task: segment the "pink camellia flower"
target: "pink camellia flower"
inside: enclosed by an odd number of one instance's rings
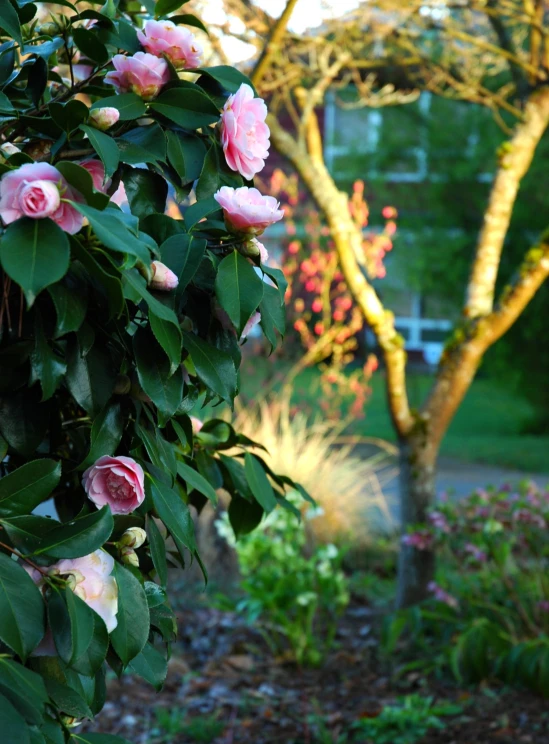
[[[279,203],[273,196],[264,196],[256,188],[241,187],[236,189],[231,187],[224,186],[214,194],[215,200],[219,203],[223,210],[226,223],[230,230],[249,235],[260,235],[269,225],[282,219],[284,215],[283,210],[279,209]]]
[[[107,73],[104,80],[107,84],[114,85],[118,93],[133,92],[148,101],[154,99],[159,93],[161,89],[169,80],[169,69],[165,60],[144,52],[138,52],[132,56],[116,55],[112,59],[115,70]]]
[[[84,218],[70,205],[61,201],[62,198],[78,201],[82,200],[81,195],[70,187],[56,168],[48,163],[26,163],[16,170],[5,173],[0,180],[0,216],[5,224],[9,224],[24,216],[38,219],[50,217],[62,230],[73,235],[81,229]]]
[[[85,491],[92,502],[99,508],[109,504],[112,514],[128,514],[135,510],[143,501],[145,497],[144,486],[144,472],[140,465],[131,458],[123,456],[103,456],[84,472],[82,483]]]
[[[99,615],[103,619],[109,633],[117,627],[118,595],[118,588],[115,578],[111,575],[114,567],[114,559],[101,548],[94,552],[86,556],[74,559],[63,559],[47,568],[48,574],[65,579],[68,587]],[[49,628],[44,638],[32,655],[36,656],[47,655],[55,655],[55,649],[51,632]],[[45,587],[44,575],[37,570],[27,565],[22,565],[39,588]]]
[[[110,184],[110,179],[105,182],[104,181],[105,172],[103,163],[99,160],[88,159],[90,160],[81,161],[79,165],[88,171],[92,178],[93,186],[96,191],[100,191],[104,193]]]
[[[152,280],[150,281],[149,286],[153,289],[161,291],[170,291],[176,288],[179,282],[177,275],[164,264],[159,261],[153,261],[151,267],[153,274]]]
[[[138,40],[147,52],[158,57],[165,55],[176,68],[194,68],[200,65],[203,50],[193,34],[188,29],[178,26],[168,20],[158,21],[150,20],[145,23],[143,31],[137,30]]]
[[[121,113],[115,107],[102,107],[90,111],[89,120],[94,127],[104,132],[118,122]]]
[[[69,586],[74,592],[78,596],[102,618],[110,634],[117,626],[118,597],[118,588],[115,578],[111,575],[114,567],[114,560],[105,550],[99,549],[89,555],[74,559],[62,559],[48,569],[49,573],[66,577]]]
[[[244,82],[235,94],[228,97],[221,115],[221,140],[227,163],[232,170],[238,172],[245,178],[249,180],[264,167],[270,144],[270,131],[265,121],[267,114],[267,108],[262,98],[255,98],[252,88]]]

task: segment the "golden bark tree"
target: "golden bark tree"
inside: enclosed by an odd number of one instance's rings
[[[401,508],[404,527],[424,520],[435,499],[435,471],[440,444],[473,379],[486,350],[510,328],[549,274],[549,235],[543,236],[527,253],[517,270],[515,282],[496,298],[495,291],[499,265],[521,180],[528,170],[538,144],[549,123],[549,5],[543,0],[457,0],[445,3],[438,0],[380,0],[361,4],[357,10],[300,36],[287,28],[296,0],[289,0],[281,17],[275,20],[248,0],[225,0],[227,16],[240,18],[246,29],[239,37],[257,48],[257,61],[251,75],[259,94],[270,99],[269,123],[273,145],[295,167],[329,225],[345,280],[384,354],[388,403],[401,451]],[[377,106],[406,102],[421,90],[488,106],[510,134],[499,154],[499,163],[483,218],[464,301],[462,319],[447,342],[431,390],[419,410],[411,411],[406,392],[406,356],[403,339],[395,330],[393,313],[385,308],[367,277],[362,250],[362,234],[349,213],[349,196],[339,189],[324,163],[322,138],[315,112],[329,89],[356,86],[358,104]],[[403,607],[424,598],[435,565],[432,554],[403,546],[400,559],[398,604]],[[220,37],[213,41],[218,52],[223,53]],[[291,120],[291,130],[280,122]],[[228,23],[220,30],[230,33]]]

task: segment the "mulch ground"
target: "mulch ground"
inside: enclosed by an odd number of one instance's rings
[[[526,692],[487,689],[465,690],[449,684],[426,682],[419,674],[412,674],[398,681],[392,679],[377,653],[378,644],[373,629],[377,624],[368,606],[354,604],[350,607],[339,628],[338,647],[319,669],[299,669],[282,659],[272,658],[259,634],[232,613],[201,607],[179,613],[180,640],[170,663],[168,676],[163,692],[159,695],[148,685],[137,678],[127,676],[109,683],[108,702],[94,724],[86,724],[85,729],[119,734],[135,744],[210,742],[214,744],[333,744],[363,740],[346,738],[345,733],[351,724],[361,718],[377,716],[386,705],[393,704],[398,697],[414,692],[459,704],[463,712],[453,718],[445,718],[446,729],[432,730],[420,744],[549,744],[549,703]]]

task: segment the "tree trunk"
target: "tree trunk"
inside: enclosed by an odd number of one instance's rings
[[[435,502],[436,464],[437,453],[424,435],[420,437],[414,435],[400,441],[400,489],[401,519],[404,532],[408,526],[426,522],[428,512]],[[435,563],[434,553],[430,551],[418,550],[412,546],[402,545],[399,554],[397,607],[401,608],[410,606],[426,598],[428,583],[433,580]]]

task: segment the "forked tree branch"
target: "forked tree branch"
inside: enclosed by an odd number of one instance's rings
[[[250,76],[253,84],[257,86],[264,76],[271,63],[272,59],[277,52],[284,37],[286,32],[287,26],[293,11],[297,3],[297,0],[287,0],[286,5],[281,15],[277,20],[269,37],[266,42],[254,68]]]

